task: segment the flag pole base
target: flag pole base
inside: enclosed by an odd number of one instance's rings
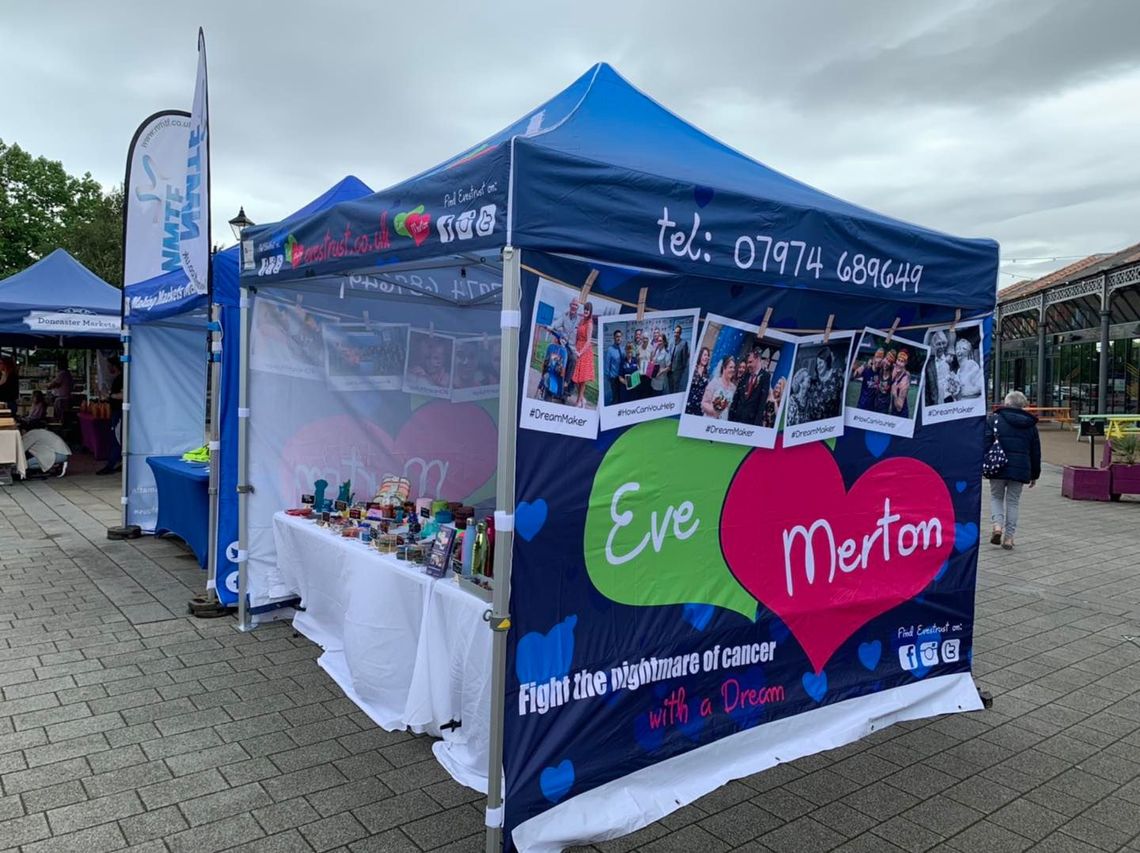
[[[124,525],[108,528],[107,531],[107,539],[112,540],[124,540],[141,538],[142,533],[141,528],[137,525]]]

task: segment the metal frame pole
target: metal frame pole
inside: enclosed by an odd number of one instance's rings
[[[123,329],[120,336],[123,346],[121,364],[123,383],[122,413],[120,423],[121,501],[122,530],[127,531],[131,525],[129,514],[129,431],[130,409],[131,346],[132,332],[124,317]],[[129,313],[129,301],[126,309]]]
[[[248,590],[248,495],[252,490],[248,482],[249,406],[249,355],[250,305],[256,290],[242,284],[240,298],[239,389],[238,412],[238,548],[237,560],[239,577],[237,630],[244,632],[252,630],[247,598]]]
[[[220,364],[222,349],[220,317],[222,311],[217,303],[211,305],[210,341],[209,361],[210,365],[210,393],[208,402],[209,500],[208,556],[206,594],[208,602],[216,601],[218,524],[218,503],[220,456],[219,402],[220,398]]]
[[[496,544],[494,556],[494,590],[489,622],[493,634],[490,731],[486,825],[486,853],[498,853],[502,850],[503,800],[503,768],[507,634],[510,624],[509,612],[510,584],[513,550],[513,517],[515,506],[515,477],[519,355],[521,284],[521,253],[508,245],[503,251],[502,325],[499,411],[498,424],[498,462],[496,504]]]

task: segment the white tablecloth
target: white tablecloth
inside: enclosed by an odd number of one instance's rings
[[[293,626],[325,650],[318,663],[335,679],[348,696],[379,725],[388,730],[408,729],[444,737],[433,749],[438,760],[458,782],[485,793],[488,755],[492,634],[482,616],[490,605],[459,588],[451,578],[433,580],[418,567],[379,553],[355,540],[337,536],[309,521],[278,513],[273,520],[279,574],[301,598],[304,612],[297,612]],[[453,719],[463,722],[461,728],[440,730]]]
[[[16,429],[6,428],[0,430],[0,465],[10,465],[14,467],[19,476],[23,478],[26,474],[26,462],[21,433]]]

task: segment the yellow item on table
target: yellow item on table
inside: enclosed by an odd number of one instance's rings
[[[210,461],[209,449],[206,445],[201,447],[187,452],[181,456],[183,461],[192,462],[206,463]]]

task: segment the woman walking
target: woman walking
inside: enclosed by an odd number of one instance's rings
[[[990,478],[992,532],[990,543],[1012,551],[1019,518],[1019,504],[1023,486],[1027,483],[1031,489],[1041,475],[1041,449],[1036,416],[1023,410],[1028,401],[1023,392],[1011,391],[1005,396],[1004,403],[987,421],[987,433],[983,450],[988,451],[995,441],[999,443],[1008,461],[1002,470]]]

